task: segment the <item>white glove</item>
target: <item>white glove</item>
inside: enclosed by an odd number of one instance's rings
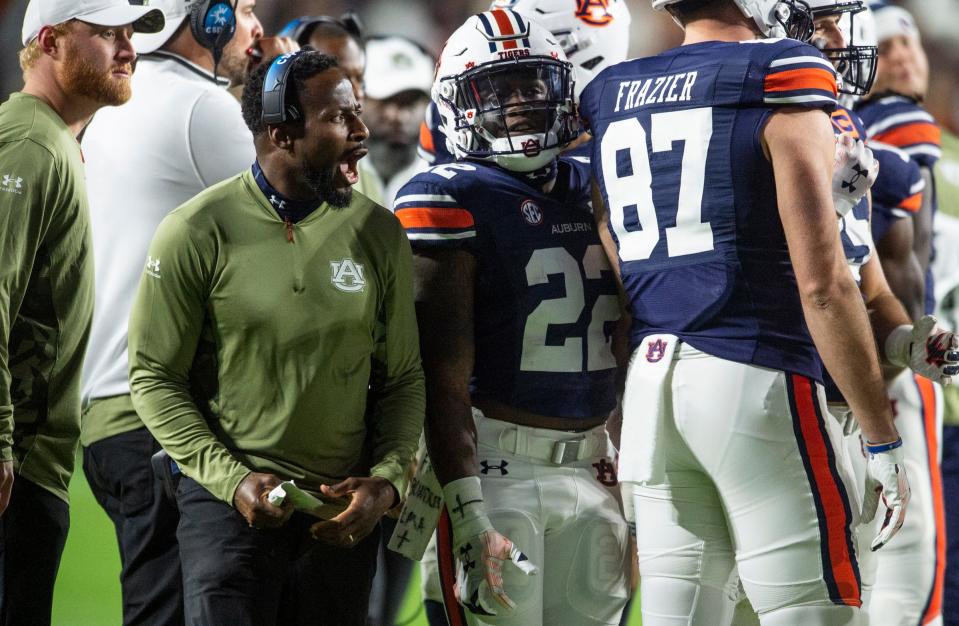
[[[510,540],[495,530],[485,512],[479,477],[471,476],[452,481],[443,487],[444,498],[452,525],[455,556],[459,565],[457,579],[457,593],[459,602],[472,613],[480,615],[496,615],[499,608],[513,609],[516,605],[504,591],[502,569],[504,562],[510,562],[527,575],[538,574],[538,569]]]
[[[832,184],[833,198],[836,211],[840,217],[844,216],[855,206],[859,203],[874,183],[878,175],[879,163],[873,156],[872,152],[862,140],[856,139],[846,133],[837,137],[835,152],[835,163]]]
[[[959,374],[959,340],[954,333],[938,327],[936,318],[928,314],[912,325],[902,325],[892,331],[885,341],[885,354],[888,362],[901,367],[908,367],[916,373],[930,380],[946,385],[952,383],[952,376]]]
[[[886,509],[883,521],[879,531],[871,544],[871,550],[876,551],[885,545],[900,529],[904,521],[908,502],[911,494],[903,461],[902,439],[894,443],[881,445],[866,443],[864,447],[867,454],[867,465],[866,492],[863,503],[862,522],[868,524],[874,517],[880,497]]]

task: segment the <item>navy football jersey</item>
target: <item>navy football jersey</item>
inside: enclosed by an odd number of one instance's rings
[[[821,380],[821,369],[806,324],[779,214],[772,168],[761,147],[761,129],[778,106],[805,107],[832,112],[836,106],[836,78],[834,69],[814,47],[792,40],[766,40],[745,42],[706,42],[678,47],[657,56],[629,61],[607,68],[585,88],[580,107],[593,135],[592,167],[609,210],[610,229],[617,244],[622,277],[633,316],[632,339],[635,346],[646,335],[662,332],[674,334],[698,349],[725,359],[793,372]]]
[[[439,165],[451,162],[455,160],[453,155],[447,148],[445,136],[439,128],[441,120],[437,105],[431,100],[425,112],[425,117],[420,126],[418,149],[418,155],[431,165]]]
[[[898,95],[889,95],[861,102],[855,109],[862,119],[868,135],[872,140],[898,147],[922,168],[927,168],[931,171],[941,156],[941,131],[932,116],[921,107],[914,99]],[[935,309],[934,283],[932,272],[932,258],[930,259],[925,281],[925,312],[930,315]],[[937,202],[934,178],[931,187],[923,192],[932,196],[931,205],[934,217],[937,207]],[[885,225],[880,222],[877,226],[881,228]],[[935,255],[934,248],[931,253],[931,258]],[[874,238],[878,239],[874,231]]]
[[[895,221],[909,217],[921,209],[923,201],[923,193],[926,185],[921,173],[919,165],[909,157],[907,153],[892,145],[869,140],[868,144],[880,165],[879,175],[871,190],[873,203],[872,232],[875,241],[883,237]]]
[[[615,362],[610,349],[610,335],[620,313],[615,278],[596,232],[590,207],[590,166],[579,159],[560,157],[556,185],[549,195],[530,186],[523,177],[486,162],[460,161],[435,167],[417,175],[399,191],[394,206],[395,214],[405,228],[414,251],[438,247],[458,247],[473,253],[478,261],[474,304],[475,362],[470,393],[487,396],[514,407],[538,414],[576,419],[607,414],[615,404]]]
[[[896,95],[890,95],[860,102],[856,107],[856,112],[863,121],[868,137],[872,140],[899,147],[921,166],[933,167],[941,156],[941,131],[932,116],[927,112],[913,99]]]

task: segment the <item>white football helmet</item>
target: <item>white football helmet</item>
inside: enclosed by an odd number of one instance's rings
[[[591,80],[604,69],[627,59],[631,16],[625,0],[612,0],[591,3],[574,0],[494,0],[490,8],[507,8],[518,12],[547,28],[557,40],[574,68],[577,97]]]
[[[810,6],[814,20],[836,16],[839,16],[838,26],[843,35],[845,47],[831,47],[814,33],[809,42],[818,47],[833,64],[842,77],[839,87],[840,93],[855,96],[862,96],[869,92],[875,77],[877,57],[877,46],[875,45],[874,24],[869,8],[863,0],[805,0]]]
[[[558,42],[547,29],[511,9],[497,9],[472,16],[450,36],[440,57],[431,95],[440,115],[440,129],[446,137],[449,148],[457,159],[468,158],[489,160],[509,170],[520,172],[532,172],[549,164],[579,133],[579,119],[576,112],[572,68]]]
[[[787,37],[803,41],[807,41],[813,30],[812,17],[806,3],[802,0],[732,0],[745,16],[753,20],[761,33],[766,37]],[[682,3],[685,0],[652,0],[652,8],[656,10],[663,10],[670,6]]]

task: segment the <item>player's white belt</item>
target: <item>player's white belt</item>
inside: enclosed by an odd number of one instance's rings
[[[479,445],[494,447],[505,453],[560,465],[572,463],[605,455],[607,451],[607,435],[603,424],[586,431],[573,433],[548,429],[528,427],[486,417],[479,409],[473,408],[474,421],[476,425]]]

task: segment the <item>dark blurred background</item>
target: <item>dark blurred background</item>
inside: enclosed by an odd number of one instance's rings
[[[354,9],[364,21],[368,34],[403,34],[420,42],[435,53],[440,51],[448,35],[470,15],[488,8],[488,0],[259,0],[256,12],[267,34],[274,34],[289,20],[302,15],[327,15],[338,16],[348,9]],[[959,0],[899,0],[895,2],[913,11],[924,36],[924,44],[930,57],[932,82],[927,106],[940,122],[955,132],[959,131]],[[681,38],[681,32],[666,15],[652,12],[649,0],[627,0],[632,16],[631,56],[639,56],[657,52],[677,44]],[[22,84],[16,53],[20,48],[20,31],[27,0],[0,0],[0,101],[4,101],[9,93],[19,89]]]

